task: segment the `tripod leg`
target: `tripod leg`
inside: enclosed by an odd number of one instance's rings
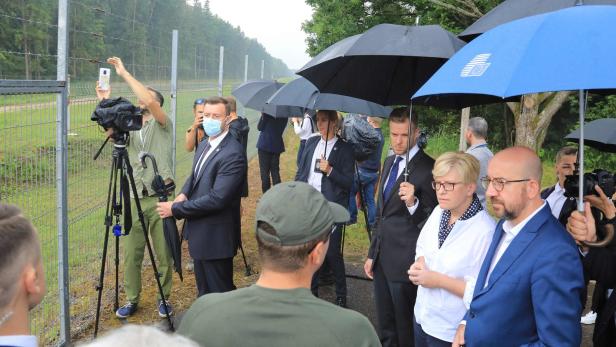
[[[365,197],[364,194],[364,188],[361,182],[361,181],[358,168],[357,163],[355,163],[355,168],[356,176],[358,184],[358,189],[360,193],[360,197],[362,209],[364,216],[366,228],[367,234],[368,232],[369,242],[372,238],[371,237],[371,228],[369,224],[368,214]]]
[[[156,263],[153,252],[144,218],[144,214],[139,200],[133,175],[133,170],[129,161],[128,154],[125,149],[121,154],[121,159],[125,165],[130,184],[131,189],[133,193],[135,204],[137,208],[138,217],[143,231],[147,249],[151,262],[160,297],[161,297],[170,331],[175,331],[174,326],[169,313],[169,309],[167,305],[166,298],[164,294],[160,280],[160,275]]]
[[[341,254],[343,258],[344,256],[344,250],[345,238],[346,224],[342,224],[342,232],[341,249]]]
[[[245,275],[247,276],[251,276],[252,274],[252,270],[247,261],[243,247],[242,243],[240,240],[239,247],[242,254],[243,260],[245,267]]]
[[[97,337],[99,325],[102,294],[104,283],[104,278],[106,261],[109,235],[112,222],[111,210],[112,186],[115,193],[117,174],[116,168],[117,168],[116,158],[114,158],[112,163],[107,198],[107,204],[105,218],[105,233],[101,266],[98,285],[96,286],[97,294],[97,302],[95,324],[94,337]]]

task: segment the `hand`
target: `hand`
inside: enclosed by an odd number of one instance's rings
[[[117,57],[111,57],[107,59],[107,62],[115,67],[116,73],[119,76],[123,77],[127,72],[121,59]]]
[[[400,184],[399,195],[401,200],[405,203],[407,207],[412,207],[415,203],[415,199],[414,192],[415,194],[415,189],[414,185],[408,182],[403,182]]]
[[[100,102],[101,101],[105,99],[109,99],[111,94],[111,87],[110,85],[108,90],[102,90],[99,85],[99,83],[97,80],[95,89],[96,91],[97,98]]]
[[[604,216],[609,219],[613,218],[616,214],[616,208],[614,204],[609,197],[607,197],[603,190],[597,185],[595,185],[595,189],[600,196],[592,195],[587,195],[583,197],[585,202],[589,202],[591,206],[601,210]]]
[[[328,161],[327,161],[323,155],[321,156],[320,165],[320,169],[324,174],[328,175],[331,171],[332,167],[330,166]]]
[[[412,264],[408,271],[410,281],[416,285],[420,285],[426,288],[432,288],[436,287],[436,279],[435,273],[429,270],[425,263],[425,259],[423,256],[418,258],[416,262]]]
[[[464,324],[460,324],[455,334],[454,339],[452,343],[452,347],[460,347],[465,345],[464,334],[466,325]]]
[[[187,201],[187,197],[186,196],[184,193],[180,193],[182,194],[177,195],[173,202],[175,203]]]
[[[193,129],[197,129],[203,122],[203,116],[201,115],[199,115],[195,117],[192,126]]]
[[[373,259],[367,258],[364,264],[364,271],[367,277],[371,279],[373,279],[373,272],[372,268],[373,264]]]
[[[163,218],[171,217],[173,216],[172,211],[171,209],[174,202],[159,202],[156,209],[160,217]]]
[[[574,211],[568,219],[568,222],[566,228],[577,243],[579,244],[583,242],[595,242],[597,239],[595,221],[590,209],[590,203],[586,202],[584,205],[584,214],[578,211]],[[587,246],[582,250],[587,252]]]

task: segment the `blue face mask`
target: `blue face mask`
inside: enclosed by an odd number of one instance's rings
[[[214,137],[218,135],[222,132],[222,121],[211,118],[205,117],[203,119],[203,128],[205,132],[208,137]]]

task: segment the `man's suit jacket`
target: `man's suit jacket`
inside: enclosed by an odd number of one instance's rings
[[[532,217],[511,243],[495,266],[485,287],[488,271],[504,233],[501,220],[496,227],[493,239],[478,276],[470,308],[465,317],[466,322],[465,340],[467,346],[581,346],[581,330],[580,323],[581,307],[580,296],[584,286],[583,272],[578,249],[572,238],[552,215],[550,208],[546,203],[536,215]]]
[[[334,202],[346,207],[348,205],[350,190],[353,183],[354,162],[352,146],[339,138],[334,145],[328,157],[328,161],[333,168],[329,176],[323,174],[321,184],[321,193],[325,196],[328,201]],[[295,179],[297,181],[308,182],[309,174],[314,169],[313,155],[316,148],[321,137],[316,136],[308,139],[299,161],[298,168]]]
[[[285,151],[284,142],[282,137],[288,122],[288,118],[276,118],[270,115],[263,113],[258,123],[257,127],[260,132],[257,142],[257,148],[260,150],[271,153],[281,153]]]
[[[568,197],[564,203],[559,215],[558,220],[563,226],[566,226],[568,218],[571,214],[577,207],[576,199],[572,197]],[[550,187],[545,189],[541,192],[541,198],[546,200],[551,193],[555,190],[555,186]]]
[[[408,163],[409,177],[410,183],[415,186],[415,196],[420,202],[414,214],[410,215],[406,204],[400,199],[398,193],[400,184],[404,181],[404,171],[398,178],[387,201],[383,201],[384,184],[391,170],[395,156],[388,156],[383,165],[382,175],[377,195],[377,217],[369,251],[368,258],[373,259],[373,267],[379,262],[384,271],[386,277],[389,281],[400,282],[409,282],[407,270],[414,261],[416,244],[421,229],[437,204],[436,194],[431,185],[433,179],[432,172],[434,160],[420,149]]]
[[[181,191],[189,200],[173,204],[172,209],[173,215],[179,219],[186,219],[184,229],[184,237],[188,241],[191,258],[202,260],[211,260],[229,258],[235,255],[239,240],[233,231],[236,221],[233,217],[233,209],[239,207],[242,184],[247,165],[242,146],[228,133],[216,149],[209,155],[198,176],[194,173],[196,164],[204,150],[207,141],[200,143],[195,154],[191,175],[187,179]]]

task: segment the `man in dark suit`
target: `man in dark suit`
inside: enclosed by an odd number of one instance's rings
[[[569,218],[567,229],[578,243],[583,257],[582,264],[589,279],[597,280],[597,285],[601,285],[607,288],[607,293],[603,291],[593,293],[593,305],[596,304],[596,319],[593,334],[593,343],[595,347],[616,347],[616,289],[616,242],[615,238],[605,247],[591,248],[585,245],[584,242],[595,242],[609,231],[614,232],[616,225],[616,207],[613,201],[596,185],[595,189],[599,196],[593,194],[585,196],[585,213],[574,211]],[[597,220],[590,208],[601,211],[602,220]]]
[[[579,299],[584,285],[582,269],[579,252],[572,238],[552,215],[550,208],[540,197],[540,185],[542,174],[541,161],[534,151],[525,147],[512,147],[497,153],[489,163],[487,176],[481,180],[486,190],[486,196],[491,202],[494,213],[502,218],[496,227],[493,239],[477,278],[470,307],[459,327],[452,345],[483,346],[579,346],[581,342],[581,330],[580,323],[581,303]]]
[[[199,296],[214,292],[225,292],[235,289],[233,282],[233,257],[235,256],[239,241],[234,232],[235,226],[239,222],[234,212],[239,207],[243,180],[247,165],[242,145],[228,133],[228,126],[230,110],[226,99],[215,97],[206,100],[204,112],[204,129],[209,139],[200,143],[197,149],[192,170],[181,192],[173,202],[158,203],[158,211],[161,217],[173,216],[179,219],[185,219],[184,236],[188,242],[190,255],[194,260],[194,269]]]
[[[437,204],[435,192],[431,185],[434,160],[415,144],[419,133],[416,113],[410,122],[408,108],[396,108],[389,117],[390,144],[395,154],[386,158],[383,166],[379,190],[377,194],[377,217],[367,260],[364,265],[365,274],[374,280],[374,291],[377,314],[379,338],[384,347],[395,346],[405,347],[413,345],[413,311],[417,289],[409,280],[407,270],[414,261],[416,244],[421,228]],[[409,161],[405,162],[407,150]]]
[[[318,110],[317,115],[317,127],[321,136],[309,138],[300,158],[298,169],[295,180],[306,182],[321,192],[327,200],[344,206],[348,204],[349,194],[353,181],[353,150],[351,146],[336,136],[336,132],[339,126],[338,112],[327,110]],[[341,251],[342,225],[338,224],[330,237],[330,245],[326,255],[325,261],[333,271],[335,282],[336,304],[346,308],[347,289],[344,262]],[[317,296],[320,269],[314,274],[311,288],[313,293]]]
[[[279,170],[279,162],[280,154],[285,151],[284,142],[282,137],[288,121],[288,118],[274,118],[273,116],[263,113],[258,123],[257,127],[260,132],[257,144],[260,172],[262,184],[262,192],[265,193],[271,186],[281,182]]]
[[[573,147],[563,147],[557,152],[556,159],[556,173],[558,181],[554,186],[544,189],[541,193],[541,198],[545,200],[549,205],[553,215],[555,216],[564,227],[567,223],[567,220],[570,215],[576,208],[576,199],[572,197],[566,197],[564,194],[564,183],[567,175],[572,175],[574,171],[577,160],[577,148]]]

